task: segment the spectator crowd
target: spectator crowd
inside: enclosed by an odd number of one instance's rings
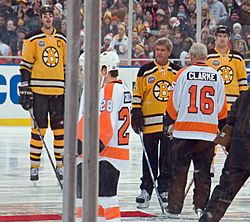
[[[196,33],[197,23],[196,0],[133,0],[133,21],[132,44],[132,65],[140,66],[144,64],[147,59],[152,59],[154,56],[155,41],[161,37],[168,37],[173,43],[174,49],[169,59],[178,59],[180,65],[185,65],[185,61],[188,56],[188,51],[197,38]],[[245,59],[250,59],[250,0],[201,0],[201,15],[202,19],[201,42],[205,44],[209,50],[214,48],[214,33],[215,27],[222,24],[230,27],[231,35],[230,48],[241,53]],[[11,55],[16,56],[21,56],[23,38],[26,34],[39,28],[39,12],[42,2],[41,0],[0,0],[0,55],[5,56]],[[128,22],[128,0],[102,0],[101,43],[101,52],[113,50],[117,52],[123,64],[127,64],[129,55]],[[55,24],[56,29],[66,34],[67,0],[48,0],[47,2],[54,6]],[[81,53],[84,49],[84,0],[80,10],[81,20],[81,31],[80,35],[81,43]],[[18,60],[6,59],[1,59],[1,63],[9,63],[14,62],[18,63]]]

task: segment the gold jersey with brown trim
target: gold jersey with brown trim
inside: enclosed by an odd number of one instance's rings
[[[54,29],[50,35],[43,32],[39,30],[30,34],[26,36],[24,40],[22,56],[22,60],[20,64],[20,70],[24,69],[31,73],[30,84],[32,91],[39,94],[48,95],[59,95],[64,93],[64,87],[66,56],[66,37],[62,34]]]
[[[244,61],[241,55],[237,52],[228,49],[227,53],[223,56],[216,48],[210,52],[207,59],[208,65],[215,69],[217,71],[222,75],[224,82],[226,92],[227,104],[227,108],[229,112],[231,108],[231,106],[236,100],[241,92],[245,91],[248,89],[246,68]]]
[[[174,77],[180,68],[181,67],[169,62],[166,66],[161,66],[154,61],[141,67],[138,73],[134,90],[133,94],[132,105],[133,108],[139,108],[143,111],[144,123],[143,133],[145,134],[159,132],[163,132],[163,114],[165,113],[170,91],[172,90],[172,85]]]

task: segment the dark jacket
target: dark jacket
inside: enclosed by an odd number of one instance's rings
[[[226,123],[234,127],[233,134],[230,149],[227,160],[230,167],[233,167],[250,170],[250,90],[249,90],[242,93],[235,102],[232,106],[228,117]]]

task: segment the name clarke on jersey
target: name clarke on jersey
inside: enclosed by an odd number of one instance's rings
[[[196,80],[211,81],[217,81],[217,75],[215,73],[201,72],[188,72],[187,74],[188,80]]]

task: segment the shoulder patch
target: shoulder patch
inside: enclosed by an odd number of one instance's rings
[[[124,103],[131,103],[132,99],[131,93],[129,91],[125,91],[124,94]]]

